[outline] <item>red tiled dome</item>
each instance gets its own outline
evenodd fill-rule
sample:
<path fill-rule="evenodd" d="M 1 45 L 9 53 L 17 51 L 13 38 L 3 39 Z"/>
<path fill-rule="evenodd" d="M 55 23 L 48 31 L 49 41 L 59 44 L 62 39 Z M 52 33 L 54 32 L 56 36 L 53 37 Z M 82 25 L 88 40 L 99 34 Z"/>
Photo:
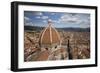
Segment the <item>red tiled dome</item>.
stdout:
<path fill-rule="evenodd" d="M 42 46 L 43 43 L 43 45 L 46 44 L 56 44 L 54 43 L 60 44 L 60 36 L 57 30 L 56 29 L 52 27 L 52 23 L 49 21 L 48 22 L 49 26 L 44 29 L 41 33 L 40 37 L 39 42 Z"/>

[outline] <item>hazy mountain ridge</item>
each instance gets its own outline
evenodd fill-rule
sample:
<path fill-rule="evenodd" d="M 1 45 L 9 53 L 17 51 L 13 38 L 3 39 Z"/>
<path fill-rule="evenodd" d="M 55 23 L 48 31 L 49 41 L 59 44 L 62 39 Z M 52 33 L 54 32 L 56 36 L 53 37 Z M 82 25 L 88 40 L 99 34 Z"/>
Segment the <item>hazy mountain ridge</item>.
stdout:
<path fill-rule="evenodd" d="M 90 28 L 76 28 L 71 27 L 67 28 L 55 28 L 59 31 L 70 31 L 83 32 L 90 32 Z M 32 30 L 39 31 L 44 30 L 42 29 L 46 27 L 44 27 L 32 26 L 24 26 L 24 30 Z"/>

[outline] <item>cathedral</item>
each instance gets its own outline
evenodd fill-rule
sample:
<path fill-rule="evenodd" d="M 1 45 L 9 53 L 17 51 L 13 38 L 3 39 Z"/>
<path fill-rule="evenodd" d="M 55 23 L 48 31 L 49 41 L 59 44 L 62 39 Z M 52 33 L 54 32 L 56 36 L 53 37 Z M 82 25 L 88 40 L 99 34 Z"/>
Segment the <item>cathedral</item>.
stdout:
<path fill-rule="evenodd" d="M 64 52 L 64 49 L 61 49 L 61 40 L 59 32 L 51 25 L 53 25 L 51 20 L 48 20 L 48 26 L 43 29 L 40 34 L 39 41 L 39 45 L 41 49 L 41 51 L 43 51 L 47 50 L 49 53 L 48 60 L 53 60 L 60 59 L 65 56 L 62 54 L 65 54 L 61 52 Z"/>
<path fill-rule="evenodd" d="M 49 25 L 45 28 L 44 29 L 41 33 L 40 35 L 39 42 L 40 47 L 41 45 L 41 50 L 47 49 L 51 52 L 57 49 L 58 48 L 59 49 L 61 45 L 61 41 L 60 36 L 57 30 L 53 27 L 52 28 L 52 23 L 49 19 L 48 24 Z"/>

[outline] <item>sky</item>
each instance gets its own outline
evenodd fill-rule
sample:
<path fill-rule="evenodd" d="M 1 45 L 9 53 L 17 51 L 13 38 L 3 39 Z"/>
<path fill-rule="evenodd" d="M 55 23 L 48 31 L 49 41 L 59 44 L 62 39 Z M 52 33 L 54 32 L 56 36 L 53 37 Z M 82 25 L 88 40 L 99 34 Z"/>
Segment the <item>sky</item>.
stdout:
<path fill-rule="evenodd" d="M 44 27 L 48 26 L 48 20 L 51 20 L 52 24 L 53 27 L 58 28 L 70 28 L 68 27 L 73 28 L 89 28 L 90 26 L 90 14 L 80 13 L 69 13 L 65 12 L 67 13 L 61 12 L 48 12 L 34 11 L 24 11 L 24 25 L 27 26 L 25 25 L 30 26 L 37 26 Z"/>

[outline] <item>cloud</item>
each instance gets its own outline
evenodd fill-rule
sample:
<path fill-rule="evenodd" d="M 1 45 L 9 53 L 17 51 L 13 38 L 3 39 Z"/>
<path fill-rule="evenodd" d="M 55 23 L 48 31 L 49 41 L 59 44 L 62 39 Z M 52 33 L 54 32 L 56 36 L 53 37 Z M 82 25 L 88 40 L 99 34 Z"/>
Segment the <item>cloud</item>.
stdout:
<path fill-rule="evenodd" d="M 48 16 L 42 16 L 41 19 L 48 19 Z"/>
<path fill-rule="evenodd" d="M 66 14 L 62 15 L 60 19 L 59 20 L 60 22 L 66 24 L 64 23 L 69 24 L 67 23 L 74 24 L 81 24 L 79 25 L 84 24 L 85 25 L 86 24 L 90 24 L 90 19 L 89 15 L 83 14 L 73 14 L 69 13 L 71 14 Z"/>
<path fill-rule="evenodd" d="M 51 21 L 55 23 L 60 23 L 60 21 L 56 20 Z"/>
<path fill-rule="evenodd" d="M 42 12 L 36 11 L 25 11 L 24 14 L 26 16 L 30 16 L 30 17 L 35 15 L 38 16 L 42 16 L 44 14 Z"/>
<path fill-rule="evenodd" d="M 38 16 L 35 18 L 39 19 L 42 17 Z"/>
<path fill-rule="evenodd" d="M 53 13 L 52 11 L 51 15 L 55 15 L 57 13 Z"/>
<path fill-rule="evenodd" d="M 24 17 L 24 25 L 29 26 L 33 26 L 33 23 L 32 23 L 30 18 L 25 16 Z"/>
<path fill-rule="evenodd" d="M 27 26 L 31 26 L 35 25 L 31 22 L 27 23 L 24 24 Z"/>
<path fill-rule="evenodd" d="M 31 22 L 31 19 L 28 17 L 24 16 L 24 23 L 25 25 L 30 22 Z"/>
<path fill-rule="evenodd" d="M 30 21 L 30 18 L 29 18 L 25 16 L 24 19 L 26 21 Z"/>
<path fill-rule="evenodd" d="M 48 21 L 44 20 L 42 21 L 45 23 Z"/>
<path fill-rule="evenodd" d="M 48 19 L 50 17 L 46 16 L 38 16 L 35 18 L 40 19 Z"/>
<path fill-rule="evenodd" d="M 32 12 L 33 15 L 37 15 L 42 16 L 44 14 L 41 12 L 36 11 Z"/>
<path fill-rule="evenodd" d="M 73 17 L 69 14 L 66 14 L 62 16 L 61 17 L 59 21 L 63 23 L 74 23 L 78 22 L 79 19 L 77 17 Z"/>
<path fill-rule="evenodd" d="M 50 19 L 46 20 L 53 23 L 61 23 L 57 20 Z"/>

